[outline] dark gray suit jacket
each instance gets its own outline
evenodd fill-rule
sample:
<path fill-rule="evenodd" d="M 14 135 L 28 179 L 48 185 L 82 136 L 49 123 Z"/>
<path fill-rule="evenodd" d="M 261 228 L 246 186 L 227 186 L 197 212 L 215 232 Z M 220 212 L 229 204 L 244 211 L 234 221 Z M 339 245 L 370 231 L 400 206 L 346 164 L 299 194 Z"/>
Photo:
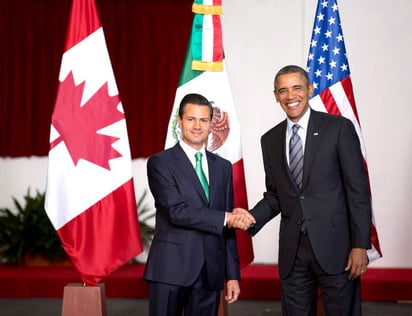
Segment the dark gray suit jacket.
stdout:
<path fill-rule="evenodd" d="M 282 278 L 286 277 L 292 269 L 298 245 L 301 221 L 304 217 L 308 235 L 315 255 L 320 265 L 327 274 L 335 274 L 343 272 L 351 249 L 355 247 L 370 249 L 371 245 L 370 236 L 371 210 L 369 184 L 357 134 L 352 123 L 345 118 L 311 110 L 306 139 L 304 158 L 303 184 L 300 192 L 296 187 L 291 177 L 286 157 L 286 119 L 262 136 L 261 142 L 266 180 L 266 191 L 263 198 L 251 211 L 258 223 L 249 231 L 253 236 L 270 220 L 280 213 L 281 217 L 279 236 L 279 273 Z"/>
<path fill-rule="evenodd" d="M 150 189 L 155 199 L 156 213 L 156 222 L 154 238 L 149 253 L 144 276 L 145 280 L 184 286 L 191 285 L 199 275 L 201 268 L 205 265 L 209 285 L 212 290 L 223 290 L 225 279 L 240 280 L 239 260 L 236 245 L 236 237 L 234 229 L 223 228 L 225 212 L 233 210 L 233 198 L 232 167 L 230 162 L 216 155 L 206 151 L 209 171 L 209 188 L 210 202 L 208 202 L 192 164 L 179 144 L 175 146 L 153 156 L 148 161 L 147 170 Z"/>

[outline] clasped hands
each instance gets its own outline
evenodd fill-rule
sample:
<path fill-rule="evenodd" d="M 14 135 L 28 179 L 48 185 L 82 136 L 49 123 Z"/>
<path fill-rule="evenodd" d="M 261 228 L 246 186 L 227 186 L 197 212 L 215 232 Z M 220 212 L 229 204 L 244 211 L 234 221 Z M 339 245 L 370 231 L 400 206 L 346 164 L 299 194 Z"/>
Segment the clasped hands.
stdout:
<path fill-rule="evenodd" d="M 226 223 L 227 227 L 232 228 L 237 228 L 242 230 L 246 230 L 251 226 L 255 224 L 256 222 L 255 218 L 252 216 L 248 210 L 240 208 L 234 208 L 232 212 L 228 212 L 227 214 Z"/>

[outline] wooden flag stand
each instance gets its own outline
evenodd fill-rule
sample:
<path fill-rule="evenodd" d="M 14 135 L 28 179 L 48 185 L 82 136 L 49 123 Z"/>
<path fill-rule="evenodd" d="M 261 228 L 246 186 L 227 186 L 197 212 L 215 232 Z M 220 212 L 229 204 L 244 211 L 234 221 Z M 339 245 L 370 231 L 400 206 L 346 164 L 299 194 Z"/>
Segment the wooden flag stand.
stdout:
<path fill-rule="evenodd" d="M 85 286 L 80 283 L 73 283 L 65 286 L 64 291 L 62 309 L 62 316 L 76 316 L 80 315 L 97 316 L 107 316 L 106 305 L 105 288 L 104 284 L 98 284 L 95 286 Z"/>
<path fill-rule="evenodd" d="M 225 299 L 225 290 L 223 290 L 221 291 L 220 302 L 219 307 L 218 316 L 227 316 L 228 314 L 228 309 L 227 305 L 228 305 Z"/>

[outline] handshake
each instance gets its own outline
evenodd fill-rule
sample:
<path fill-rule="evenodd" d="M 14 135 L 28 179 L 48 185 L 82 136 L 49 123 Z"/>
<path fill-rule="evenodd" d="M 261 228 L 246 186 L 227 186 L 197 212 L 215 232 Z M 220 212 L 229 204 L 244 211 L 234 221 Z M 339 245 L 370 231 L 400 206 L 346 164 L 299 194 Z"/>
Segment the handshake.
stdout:
<path fill-rule="evenodd" d="M 256 222 L 255 218 L 251 215 L 249 211 L 241 208 L 236 208 L 231 212 L 227 212 L 226 223 L 227 227 L 232 228 L 237 228 L 242 230 L 246 230 L 255 224 Z"/>

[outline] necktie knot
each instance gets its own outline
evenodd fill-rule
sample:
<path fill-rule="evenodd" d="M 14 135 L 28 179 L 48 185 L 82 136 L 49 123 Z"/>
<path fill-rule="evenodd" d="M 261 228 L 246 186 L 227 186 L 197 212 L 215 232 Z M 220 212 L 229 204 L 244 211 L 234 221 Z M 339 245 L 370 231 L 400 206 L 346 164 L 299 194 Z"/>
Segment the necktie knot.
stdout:
<path fill-rule="evenodd" d="M 298 136 L 298 131 L 300 127 L 300 125 L 296 124 L 295 123 L 292 127 L 292 138 L 296 137 L 297 134 Z"/>
<path fill-rule="evenodd" d="M 195 156 L 196 160 L 196 162 L 197 162 L 201 161 L 202 157 L 202 153 L 200 152 L 196 152 Z"/>

